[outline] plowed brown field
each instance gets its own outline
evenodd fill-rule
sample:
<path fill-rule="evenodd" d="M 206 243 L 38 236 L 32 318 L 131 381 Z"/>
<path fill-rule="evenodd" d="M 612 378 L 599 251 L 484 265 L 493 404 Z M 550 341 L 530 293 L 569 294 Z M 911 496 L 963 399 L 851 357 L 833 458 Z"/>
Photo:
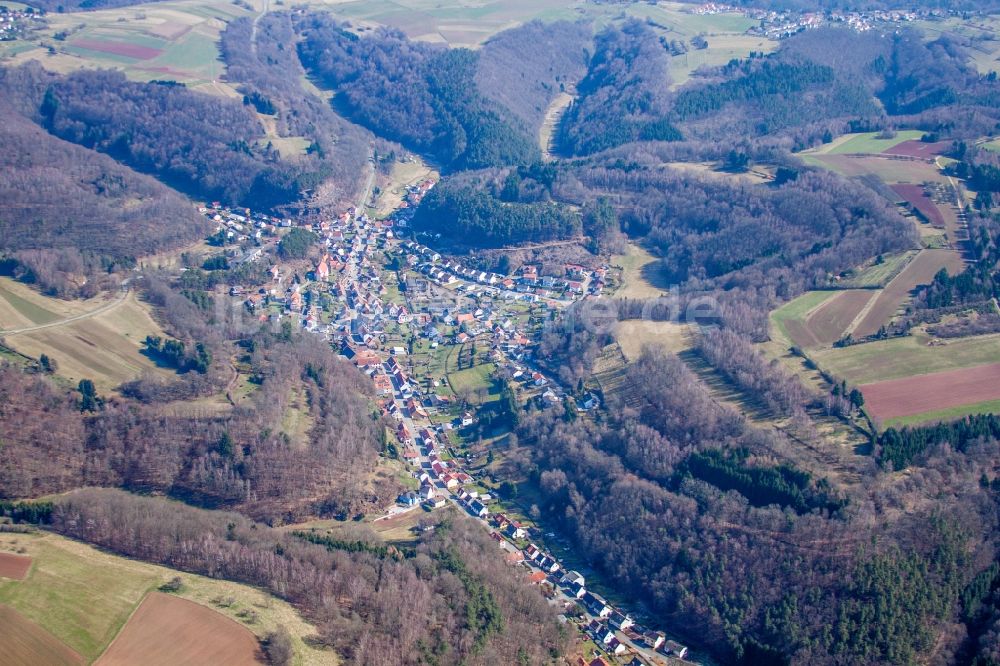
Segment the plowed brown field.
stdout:
<path fill-rule="evenodd" d="M 1000 398 L 1000 363 L 970 368 L 915 376 L 864 385 L 860 387 L 865 399 L 866 407 L 871 415 L 882 420 L 940 410 L 983 402 Z"/>
<path fill-rule="evenodd" d="M 929 284 L 937 272 L 942 268 L 947 268 L 949 273 L 953 275 L 959 272 L 964 265 L 960 254 L 956 250 L 936 249 L 921 251 L 914 260 L 887 285 L 854 331 L 854 337 L 859 338 L 877 333 L 880 327 L 887 324 L 915 288 L 919 285 Z"/>
<path fill-rule="evenodd" d="M 82 657 L 39 626 L 8 606 L 0 605 L 0 662 L 6 666 L 76 666 L 87 663 Z"/>
<path fill-rule="evenodd" d="M 236 622 L 206 607 L 190 601 L 159 592 L 150 592 L 106 652 L 95 662 L 99 666 L 175 666 L 181 664 L 211 664 L 215 666 L 241 666 L 262 663 L 258 642 L 254 634 Z"/>
<path fill-rule="evenodd" d="M 0 578 L 6 578 L 18 580 L 23 580 L 26 576 L 29 570 L 32 561 L 30 557 L 23 556 L 10 553 L 0 553 Z"/>
<path fill-rule="evenodd" d="M 838 294 L 818 308 L 807 320 L 807 325 L 815 339 L 822 345 L 829 345 L 841 338 L 847 329 L 869 301 L 877 296 L 873 290 L 847 290 Z"/>

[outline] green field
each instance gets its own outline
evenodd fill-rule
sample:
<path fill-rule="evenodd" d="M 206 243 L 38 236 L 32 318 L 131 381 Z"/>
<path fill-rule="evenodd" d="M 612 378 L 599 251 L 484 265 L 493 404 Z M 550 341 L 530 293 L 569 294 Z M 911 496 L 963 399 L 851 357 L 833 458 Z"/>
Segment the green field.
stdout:
<path fill-rule="evenodd" d="M 119 631 L 146 593 L 158 584 L 160 578 L 141 565 L 134 566 L 129 561 L 113 562 L 108 558 L 103 561 L 90 561 L 40 538 L 21 535 L 4 536 L 3 541 L 36 541 L 29 545 L 29 553 L 36 559 L 26 581 L 0 583 L 0 602 L 14 608 L 38 624 L 90 661 L 99 656 Z"/>
<path fill-rule="evenodd" d="M 992 400 L 923 413 L 915 415 L 888 419 L 883 423 L 883 427 L 905 427 L 931 423 L 952 421 L 973 414 L 1000 413 L 1000 400 Z"/>
<path fill-rule="evenodd" d="M 881 264 L 873 264 L 859 271 L 855 274 L 836 283 L 836 286 L 846 289 L 883 287 L 890 281 L 917 255 L 917 251 L 907 251 L 901 253 L 884 256 Z"/>
<path fill-rule="evenodd" d="M 101 655 L 148 592 L 179 575 L 184 585 L 177 595 L 212 608 L 246 626 L 260 638 L 281 624 L 290 630 L 295 650 L 294 664 L 305 666 L 336 663 L 336 655 L 305 644 L 302 638 L 316 634 L 315 628 L 304 621 L 289 604 L 248 586 L 175 571 L 167 568 L 109 554 L 79 542 L 48 533 L 26 534 L 0 533 L 0 552 L 19 552 L 33 557 L 31 569 L 25 581 L 0 581 L 0 604 L 8 605 L 39 625 L 90 661 Z M 248 620 L 247 610 L 252 610 L 256 620 Z"/>
<path fill-rule="evenodd" d="M 876 154 L 882 152 L 908 140 L 919 140 L 925 132 L 917 130 L 904 130 L 897 132 L 894 138 L 888 139 L 879 139 L 876 132 L 847 135 L 832 143 L 827 151 L 822 151 L 828 154 L 856 154 L 865 153 Z"/>
<path fill-rule="evenodd" d="M 835 295 L 837 291 L 811 291 L 802 295 L 773 311 L 770 316 L 771 322 L 780 334 L 784 336 L 790 343 L 790 337 L 786 327 L 786 322 L 793 320 L 804 320 L 808 313 Z"/>
<path fill-rule="evenodd" d="M 448 382 L 456 395 L 461 396 L 469 395 L 471 402 L 489 402 L 499 396 L 499 389 L 491 377 L 495 367 L 492 363 L 482 363 L 469 368 L 448 372 Z M 449 358 L 449 368 L 455 368 L 455 358 Z M 483 395 L 482 401 L 478 396 Z"/>
<path fill-rule="evenodd" d="M 813 358 L 822 368 L 836 377 L 845 379 L 852 384 L 861 384 L 976 366 L 996 362 L 1000 357 L 1000 335 L 979 336 L 945 341 L 942 345 L 929 346 L 930 338 L 923 334 L 916 334 L 912 336 L 814 352 Z"/>

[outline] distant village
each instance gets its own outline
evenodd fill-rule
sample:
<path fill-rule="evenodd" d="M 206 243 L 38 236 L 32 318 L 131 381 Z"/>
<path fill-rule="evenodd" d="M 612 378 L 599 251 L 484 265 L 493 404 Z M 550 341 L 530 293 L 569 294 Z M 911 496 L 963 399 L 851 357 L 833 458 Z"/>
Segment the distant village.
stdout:
<path fill-rule="evenodd" d="M 44 27 L 46 23 L 43 17 L 45 13 L 44 10 L 36 10 L 30 6 L 23 9 L 13 9 L 0 4 L 0 41 L 11 41 L 28 38 L 29 33 Z"/>
<path fill-rule="evenodd" d="M 749 28 L 748 34 L 758 35 L 777 40 L 788 37 L 804 30 L 816 28 L 827 25 L 843 25 L 860 32 L 907 23 L 922 19 L 941 19 L 962 14 L 956 10 L 944 9 L 806 12 L 769 10 L 739 7 L 722 3 L 711 2 L 700 5 L 692 10 L 697 15 L 709 15 L 731 13 L 739 14 L 759 22 L 759 25 Z"/>

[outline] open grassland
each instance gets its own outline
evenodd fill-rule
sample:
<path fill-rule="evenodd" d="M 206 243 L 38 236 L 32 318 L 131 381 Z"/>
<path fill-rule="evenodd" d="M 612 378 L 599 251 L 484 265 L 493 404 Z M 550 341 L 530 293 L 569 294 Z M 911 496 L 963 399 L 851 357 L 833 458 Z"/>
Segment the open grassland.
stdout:
<path fill-rule="evenodd" d="M 1000 359 L 1000 334 L 971 337 L 945 341 L 936 341 L 918 330 L 914 335 L 839 348 L 815 351 L 812 356 L 821 367 L 836 377 L 847 380 L 850 384 L 861 385 L 883 381 L 995 363 Z"/>
<path fill-rule="evenodd" d="M 210 2 L 206 0 L 173 0 L 168 2 L 68 14 L 50 14 L 48 27 L 34 48 L 23 50 L 11 58 L 10 62 L 19 63 L 36 58 L 48 69 L 64 73 L 83 68 L 112 68 L 121 70 L 132 79 L 144 81 L 159 79 L 178 80 L 198 90 L 229 96 L 237 95 L 230 85 L 219 81 L 225 68 L 219 59 L 218 44 L 219 34 L 230 20 L 254 14 L 263 8 L 264 0 L 251 0 L 256 9 L 252 12 L 232 3 Z M 67 33 L 65 40 L 54 40 L 56 33 Z M 47 46 L 55 47 L 56 54 L 49 54 Z"/>
<path fill-rule="evenodd" d="M 761 165 L 753 165 L 750 170 L 743 172 L 723 171 L 720 163 L 706 162 L 667 162 L 662 165 L 671 169 L 690 172 L 710 178 L 721 180 L 740 181 L 755 184 L 770 182 L 774 180 L 773 167 L 768 167 Z"/>
<path fill-rule="evenodd" d="M 655 298 L 664 295 L 666 285 L 662 285 L 658 277 L 658 259 L 646 249 L 633 243 L 628 243 L 626 254 L 613 256 L 611 263 L 622 268 L 622 286 L 613 294 L 618 298 L 630 298 L 634 299 Z"/>
<path fill-rule="evenodd" d="M 144 664 L 148 666 L 167 666 L 184 663 L 200 663 L 224 666 L 240 666 L 263 661 L 258 642 L 252 633 L 238 623 L 195 603 L 159 592 L 150 592 L 107 651 L 96 663 L 100 666 L 127 666 L 133 664 Z"/>
<path fill-rule="evenodd" d="M 614 332 L 614 336 L 621 348 L 622 352 L 629 361 L 634 361 L 639 357 L 646 346 L 659 346 L 672 353 L 676 354 L 691 348 L 693 341 L 689 325 L 680 323 L 637 320 L 617 322 Z"/>
<path fill-rule="evenodd" d="M 100 391 L 107 392 L 124 382 L 136 378 L 144 373 L 152 373 L 167 377 L 172 375 L 171 371 L 161 368 L 141 353 L 142 343 L 147 335 L 165 335 L 152 317 L 146 304 L 138 300 L 134 292 L 130 292 L 120 303 L 95 315 L 35 330 L 5 336 L 6 344 L 18 352 L 37 359 L 43 353 L 56 360 L 59 374 L 74 383 L 85 378 L 93 380 Z"/>
<path fill-rule="evenodd" d="M 11 666 L 62 666 L 81 665 L 87 663 L 81 656 L 67 647 L 37 624 L 29 620 L 12 608 L 0 604 L 0 661 Z"/>
<path fill-rule="evenodd" d="M 545 159 L 550 160 L 555 157 L 555 140 L 556 130 L 564 113 L 574 100 L 574 96 L 568 92 L 560 92 L 551 102 L 546 110 L 543 122 L 539 129 L 539 146 Z"/>
<path fill-rule="evenodd" d="M 924 133 L 918 130 L 906 130 L 897 132 L 893 138 L 877 138 L 880 132 L 856 133 L 850 133 L 839 136 L 829 143 L 803 151 L 801 155 L 867 154 L 874 154 L 881 153 L 907 141 L 914 140 L 919 140 Z"/>
<path fill-rule="evenodd" d="M 386 217 L 401 204 L 406 194 L 407 187 L 428 179 L 437 181 L 439 177 L 436 170 L 422 161 L 418 156 L 408 156 L 405 161 L 399 161 L 395 162 L 389 175 L 379 179 L 380 192 L 376 201 L 376 213 L 378 217 Z"/>
<path fill-rule="evenodd" d="M 25 284 L 5 277 L 0 277 L 0 332 L 50 323 L 97 309 L 111 300 L 113 296 L 100 296 L 86 300 L 66 300 L 47 297 Z"/>
<path fill-rule="evenodd" d="M 290 605 L 258 589 L 236 583 L 203 577 L 117 556 L 51 533 L 0 534 L 0 552 L 24 552 L 33 558 L 33 565 L 25 581 L 0 581 L 0 605 L 9 606 L 82 655 L 86 664 L 101 655 L 121 629 L 148 592 L 179 575 L 184 583 L 177 595 L 240 623 L 260 638 L 280 626 L 285 626 L 291 634 L 295 651 L 294 664 L 305 666 L 337 663 L 334 653 L 309 646 L 302 639 L 317 632 Z M 0 631 L 0 650 L 3 644 L 4 631 Z M 203 660 L 187 663 L 211 663 Z M 151 663 L 142 660 L 129 663 Z"/>
<path fill-rule="evenodd" d="M 884 287 L 905 268 L 908 263 L 917 255 L 917 251 L 906 251 L 900 253 L 885 255 L 880 263 L 874 263 L 837 282 L 836 286 L 847 289 L 854 288 L 871 288 Z"/>
<path fill-rule="evenodd" d="M 888 324 L 911 295 L 914 289 L 919 285 L 929 284 L 937 272 L 944 268 L 952 275 L 959 273 L 965 265 L 958 250 L 945 249 L 927 250 L 920 252 L 881 292 L 853 331 L 854 337 L 863 337 L 877 333 L 880 327 Z"/>
<path fill-rule="evenodd" d="M 866 408 L 873 418 L 884 421 L 905 417 L 916 417 L 932 412 L 938 412 L 992 404 L 1000 401 L 1000 362 L 974 367 L 922 375 L 867 384 L 860 387 L 865 397 Z"/>

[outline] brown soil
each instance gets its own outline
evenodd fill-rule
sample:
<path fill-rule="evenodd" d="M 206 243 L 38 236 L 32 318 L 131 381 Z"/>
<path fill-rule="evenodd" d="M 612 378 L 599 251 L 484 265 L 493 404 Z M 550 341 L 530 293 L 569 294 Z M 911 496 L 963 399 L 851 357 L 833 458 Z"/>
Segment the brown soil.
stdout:
<path fill-rule="evenodd" d="M 1000 398 L 1000 363 L 976 367 L 915 376 L 865 385 L 861 387 L 867 408 L 872 415 L 883 420 L 977 403 Z"/>
<path fill-rule="evenodd" d="M 136 664 L 147 666 L 170 666 L 180 664 L 211 664 L 215 666 L 240 666 L 262 663 L 258 641 L 250 631 L 236 622 L 206 607 L 190 601 L 159 592 L 150 592 L 106 652 L 95 662 L 99 666 L 130 666 Z"/>

